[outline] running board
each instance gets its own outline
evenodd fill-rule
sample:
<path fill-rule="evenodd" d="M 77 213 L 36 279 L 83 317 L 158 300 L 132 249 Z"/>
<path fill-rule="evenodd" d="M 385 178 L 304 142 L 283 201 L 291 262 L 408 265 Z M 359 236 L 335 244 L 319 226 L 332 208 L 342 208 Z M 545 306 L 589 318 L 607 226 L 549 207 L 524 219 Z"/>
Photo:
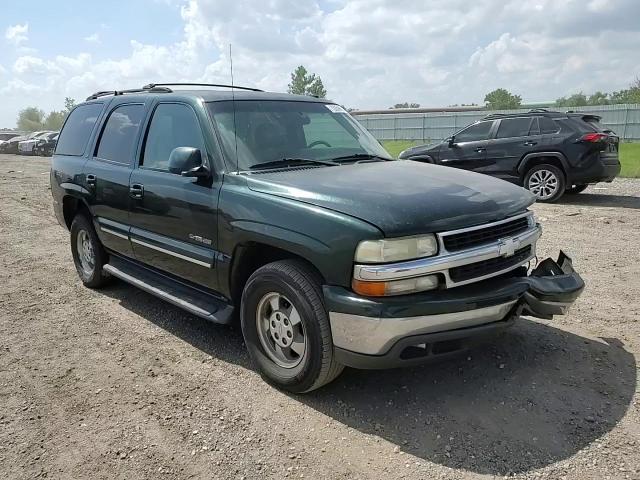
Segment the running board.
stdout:
<path fill-rule="evenodd" d="M 197 316 L 219 324 L 226 324 L 231 323 L 233 307 L 220 298 L 176 281 L 166 276 L 112 255 L 109 264 L 104 264 L 103 269 L 111 275 L 185 310 Z"/>

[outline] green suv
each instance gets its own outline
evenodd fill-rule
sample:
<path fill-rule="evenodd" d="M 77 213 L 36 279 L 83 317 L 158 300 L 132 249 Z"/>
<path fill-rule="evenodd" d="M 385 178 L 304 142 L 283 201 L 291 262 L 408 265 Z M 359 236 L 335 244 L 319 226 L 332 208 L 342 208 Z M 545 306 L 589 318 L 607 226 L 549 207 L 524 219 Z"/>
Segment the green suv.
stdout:
<path fill-rule="evenodd" d="M 81 281 L 90 288 L 102 287 L 115 276 L 207 320 L 223 324 L 239 321 L 251 357 L 264 379 L 292 392 L 307 392 L 332 381 L 345 367 L 384 368 L 411 365 L 463 349 L 470 339 L 508 327 L 522 314 L 545 318 L 564 313 L 585 285 L 562 252 L 558 261 L 545 260 L 529 271 L 542 230 L 528 209 L 535 197 L 522 188 L 487 176 L 439 166 L 392 160 L 378 142 L 338 104 L 312 97 L 264 92 L 249 88 L 208 85 L 150 84 L 140 89 L 95 93 L 71 112 L 59 136 L 51 167 L 51 187 L 56 217 L 70 232 L 71 251 Z"/>

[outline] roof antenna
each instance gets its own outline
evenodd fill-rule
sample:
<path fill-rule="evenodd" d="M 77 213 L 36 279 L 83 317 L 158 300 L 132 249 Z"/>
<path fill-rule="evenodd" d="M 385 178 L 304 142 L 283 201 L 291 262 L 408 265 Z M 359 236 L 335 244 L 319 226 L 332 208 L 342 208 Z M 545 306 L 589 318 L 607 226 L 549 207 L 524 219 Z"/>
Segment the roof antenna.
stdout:
<path fill-rule="evenodd" d="M 235 145 L 236 165 L 236 172 L 240 171 L 239 170 L 238 149 L 237 133 L 236 110 L 234 82 L 233 68 L 232 51 L 232 46 L 230 42 L 229 47 L 230 70 L 231 78 L 231 88 L 232 96 L 233 112 L 234 134 Z"/>

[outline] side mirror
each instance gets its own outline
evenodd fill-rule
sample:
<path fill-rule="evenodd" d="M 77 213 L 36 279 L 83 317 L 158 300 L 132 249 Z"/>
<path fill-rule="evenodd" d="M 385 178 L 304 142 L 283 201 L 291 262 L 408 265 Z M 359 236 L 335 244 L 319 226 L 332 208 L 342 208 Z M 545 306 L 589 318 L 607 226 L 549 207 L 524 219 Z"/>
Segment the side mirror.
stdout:
<path fill-rule="evenodd" d="M 452 136 L 446 139 L 446 140 L 450 148 L 455 146 L 455 136 Z"/>
<path fill-rule="evenodd" d="M 207 167 L 203 165 L 202 155 L 199 149 L 191 147 L 177 147 L 170 153 L 168 169 L 170 173 L 179 174 L 188 177 L 204 177 L 209 175 L 209 171 Z"/>

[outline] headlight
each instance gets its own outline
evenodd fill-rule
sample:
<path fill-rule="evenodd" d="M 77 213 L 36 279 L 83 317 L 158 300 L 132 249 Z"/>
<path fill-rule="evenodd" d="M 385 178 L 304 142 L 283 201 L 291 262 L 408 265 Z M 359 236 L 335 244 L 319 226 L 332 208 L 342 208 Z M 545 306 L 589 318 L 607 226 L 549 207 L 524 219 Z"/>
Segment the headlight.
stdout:
<path fill-rule="evenodd" d="M 355 257 L 355 262 L 366 263 L 387 263 L 433 256 L 438 252 L 437 240 L 433 234 L 417 236 L 393 239 L 386 239 L 360 242 L 356 250 Z"/>

